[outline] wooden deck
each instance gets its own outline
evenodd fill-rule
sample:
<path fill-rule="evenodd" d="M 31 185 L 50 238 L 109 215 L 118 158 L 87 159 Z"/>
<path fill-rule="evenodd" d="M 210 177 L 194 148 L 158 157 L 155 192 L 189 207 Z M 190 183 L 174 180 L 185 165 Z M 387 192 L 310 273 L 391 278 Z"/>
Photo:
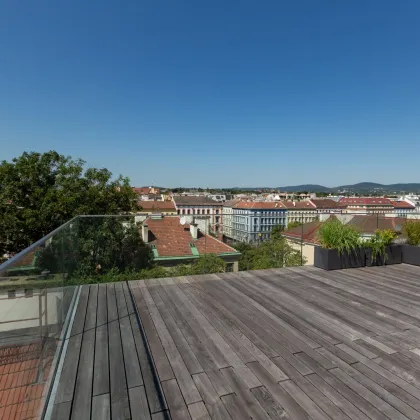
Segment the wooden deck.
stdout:
<path fill-rule="evenodd" d="M 122 284 L 83 287 L 55 402 L 55 419 L 81 418 L 146 419 L 260 419 L 310 419 L 314 420 L 359 419 L 420 419 L 420 267 L 397 265 L 329 272 L 307 267 L 129 282 Z M 138 313 L 132 306 L 129 288 Z"/>

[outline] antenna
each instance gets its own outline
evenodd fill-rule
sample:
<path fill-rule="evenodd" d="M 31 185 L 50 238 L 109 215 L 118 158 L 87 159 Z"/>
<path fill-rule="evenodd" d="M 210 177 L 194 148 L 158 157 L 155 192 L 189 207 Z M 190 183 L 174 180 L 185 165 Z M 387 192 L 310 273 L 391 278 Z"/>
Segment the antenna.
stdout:
<path fill-rule="evenodd" d="M 181 217 L 180 222 L 181 225 L 185 225 L 186 223 L 186 218 L 185 217 Z"/>

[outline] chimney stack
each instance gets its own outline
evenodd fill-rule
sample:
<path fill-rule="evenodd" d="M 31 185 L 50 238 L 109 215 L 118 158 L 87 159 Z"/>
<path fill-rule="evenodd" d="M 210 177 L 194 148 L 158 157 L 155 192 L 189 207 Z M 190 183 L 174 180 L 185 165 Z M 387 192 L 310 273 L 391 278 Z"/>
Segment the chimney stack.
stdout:
<path fill-rule="evenodd" d="M 195 223 L 191 223 L 190 226 L 190 232 L 193 239 L 198 239 L 198 225 Z"/>
<path fill-rule="evenodd" d="M 145 222 L 142 226 L 142 238 L 145 243 L 149 243 L 148 242 L 149 233 L 148 226 Z"/>

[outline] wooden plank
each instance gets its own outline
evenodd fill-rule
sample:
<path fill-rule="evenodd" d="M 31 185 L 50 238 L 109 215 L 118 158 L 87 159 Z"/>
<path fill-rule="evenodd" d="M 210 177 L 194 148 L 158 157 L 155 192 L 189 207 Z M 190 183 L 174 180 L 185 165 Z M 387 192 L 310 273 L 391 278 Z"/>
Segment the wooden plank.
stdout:
<path fill-rule="evenodd" d="M 298 353 L 296 356 L 309 366 L 310 366 L 312 370 L 333 388 L 336 390 L 361 411 L 373 420 L 383 420 L 384 414 L 369 402 L 352 389 L 345 384 L 334 375 L 320 366 L 320 365 L 304 353 Z"/>
<path fill-rule="evenodd" d="M 94 353 L 92 350 L 95 346 L 95 329 L 89 329 L 83 333 L 83 337 L 80 355 L 74 394 L 71 418 L 78 420 L 85 417 L 90 414 L 92 401 L 92 390 L 94 361 Z M 94 305 L 95 311 L 96 313 L 96 305 Z M 88 308 L 89 313 L 90 308 Z"/>
<path fill-rule="evenodd" d="M 118 316 L 120 319 L 128 316 L 128 313 L 126 301 L 124 294 L 122 282 L 115 284 L 116 303 L 117 303 Z"/>
<path fill-rule="evenodd" d="M 175 321 L 159 294 L 157 288 L 153 288 L 150 292 L 156 305 L 159 310 L 160 314 L 166 325 L 176 346 L 181 354 L 190 374 L 193 374 L 203 372 L 203 367 L 201 366 L 194 353 Z"/>
<path fill-rule="evenodd" d="M 258 362 L 253 362 L 248 364 L 248 366 L 254 373 L 283 408 L 284 408 L 291 418 L 298 420 L 308 420 L 309 416 L 296 402 L 274 379 Z"/>
<path fill-rule="evenodd" d="M 160 391 L 158 383 L 158 379 L 154 377 L 151 361 L 148 356 L 140 331 L 136 315 L 134 314 L 129 316 L 138 355 L 145 389 L 148 403 L 152 414 L 163 411 L 167 409 L 166 401 Z"/>
<path fill-rule="evenodd" d="M 108 337 L 109 359 L 110 392 L 111 414 L 112 418 L 120 418 L 124 419 L 130 417 L 130 411 L 127 384 L 125 370 L 123 366 L 124 357 L 122 347 L 120 328 L 118 319 L 118 315 L 114 285 L 107 285 L 108 320 Z"/>
<path fill-rule="evenodd" d="M 193 375 L 193 379 L 200 393 L 208 411 L 210 415 L 213 420 L 217 420 L 230 419 L 230 417 L 218 394 L 213 386 L 206 373 L 201 373 L 199 374 Z"/>
<path fill-rule="evenodd" d="M 147 288 L 143 288 L 142 293 L 158 335 L 164 348 L 180 388 L 186 404 L 191 404 L 195 402 L 201 401 L 201 397 L 183 360 L 154 302 Z"/>
<path fill-rule="evenodd" d="M 280 404 L 275 400 L 272 394 L 268 391 L 266 387 L 262 386 L 255 388 L 251 389 L 251 391 L 262 407 L 266 410 L 269 415 L 270 419 L 285 420 L 290 420 L 290 417 Z"/>
<path fill-rule="evenodd" d="M 90 288 L 87 308 L 86 317 L 84 325 L 84 331 L 93 330 L 96 325 L 97 312 L 98 294 L 98 285 L 92 285 L 88 287 Z"/>
<path fill-rule="evenodd" d="M 191 416 L 192 420 L 211 420 L 211 418 L 203 402 L 202 401 L 188 405 L 188 409 Z"/>
<path fill-rule="evenodd" d="M 128 311 L 125 297 L 121 284 L 115 285 L 116 291 L 117 307 L 120 326 L 121 337 L 124 356 L 124 361 L 127 383 L 127 388 L 137 387 L 143 385 L 143 380 L 136 347 L 134 340 L 130 319 L 128 317 Z"/>
<path fill-rule="evenodd" d="M 80 353 L 85 318 L 89 292 L 89 286 L 82 286 L 70 336 L 64 363 L 62 370 L 55 400 L 55 404 L 59 404 L 63 402 L 71 401 L 73 398 L 76 379 Z"/>
<path fill-rule="evenodd" d="M 346 414 L 347 414 L 350 419 L 355 420 L 369 420 L 370 416 L 369 418 L 334 388 L 326 382 L 319 376 L 314 373 L 307 376 L 306 375 L 306 379 L 310 382 L 321 392 Z"/>
<path fill-rule="evenodd" d="M 132 299 L 129 286 L 128 287 L 128 282 L 123 282 L 123 290 L 127 306 L 128 314 L 129 315 L 130 315 L 136 312 L 135 309 Z"/>
<path fill-rule="evenodd" d="M 151 350 L 153 358 L 160 380 L 162 381 L 174 378 L 173 372 L 159 338 L 152 320 L 149 313 L 140 288 L 132 288 L 131 290 L 134 297 L 137 310 Z"/>
<path fill-rule="evenodd" d="M 110 401 L 110 397 L 109 393 L 100 395 L 94 396 L 92 400 L 92 411 L 91 420 L 110 420 L 111 418 Z M 85 417 L 81 417 L 81 419 L 83 418 Z"/>
<path fill-rule="evenodd" d="M 249 414 L 246 410 L 243 401 L 239 397 L 234 394 L 227 394 L 229 395 L 222 396 L 221 399 L 231 418 L 234 419 L 247 419 L 251 418 Z"/>
<path fill-rule="evenodd" d="M 279 357 L 276 358 L 276 362 L 286 373 L 293 382 L 311 399 L 316 403 L 316 405 L 332 419 L 337 420 L 349 420 L 349 417 L 335 405 L 326 397 L 292 366 L 283 359 Z M 295 393 L 292 390 L 292 398 Z M 287 389 L 291 390 L 290 385 Z M 303 404 L 301 404 L 302 408 Z"/>
<path fill-rule="evenodd" d="M 156 413 L 152 415 L 152 420 L 170 420 L 171 418 L 168 411 L 164 410 L 166 411 Z"/>
<path fill-rule="evenodd" d="M 67 401 L 67 402 L 60 403 L 58 404 L 54 404 L 53 410 L 51 415 L 51 419 L 56 420 L 68 420 L 70 417 L 72 403 L 71 401 Z"/>
<path fill-rule="evenodd" d="M 168 405 L 170 412 L 172 420 L 185 420 L 191 418 L 188 410 L 179 388 L 176 379 L 166 381 L 162 381 L 162 385 Z"/>
<path fill-rule="evenodd" d="M 370 391 L 368 389 L 352 378 L 339 368 L 336 368 L 329 371 L 338 378 L 350 388 L 356 392 L 374 406 L 380 411 L 392 419 L 399 420 L 407 420 L 407 417 L 383 400 Z"/>
<path fill-rule="evenodd" d="M 148 406 L 146 394 L 144 386 L 138 386 L 140 387 L 129 388 L 129 396 L 131 412 L 131 416 L 132 420 L 150 420 L 151 416 Z"/>

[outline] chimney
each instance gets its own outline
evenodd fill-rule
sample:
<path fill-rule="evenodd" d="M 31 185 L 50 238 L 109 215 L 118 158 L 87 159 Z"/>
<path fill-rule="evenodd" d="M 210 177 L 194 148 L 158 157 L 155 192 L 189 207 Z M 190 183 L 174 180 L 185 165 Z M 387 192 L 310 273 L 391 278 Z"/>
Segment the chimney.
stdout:
<path fill-rule="evenodd" d="M 295 208 L 296 204 L 295 201 L 293 201 L 293 205 Z"/>
<path fill-rule="evenodd" d="M 190 232 L 193 239 L 198 239 L 198 225 L 195 223 L 191 223 L 190 226 Z"/>
<path fill-rule="evenodd" d="M 145 243 L 148 243 L 149 235 L 148 225 L 145 222 L 142 226 L 142 238 Z"/>

